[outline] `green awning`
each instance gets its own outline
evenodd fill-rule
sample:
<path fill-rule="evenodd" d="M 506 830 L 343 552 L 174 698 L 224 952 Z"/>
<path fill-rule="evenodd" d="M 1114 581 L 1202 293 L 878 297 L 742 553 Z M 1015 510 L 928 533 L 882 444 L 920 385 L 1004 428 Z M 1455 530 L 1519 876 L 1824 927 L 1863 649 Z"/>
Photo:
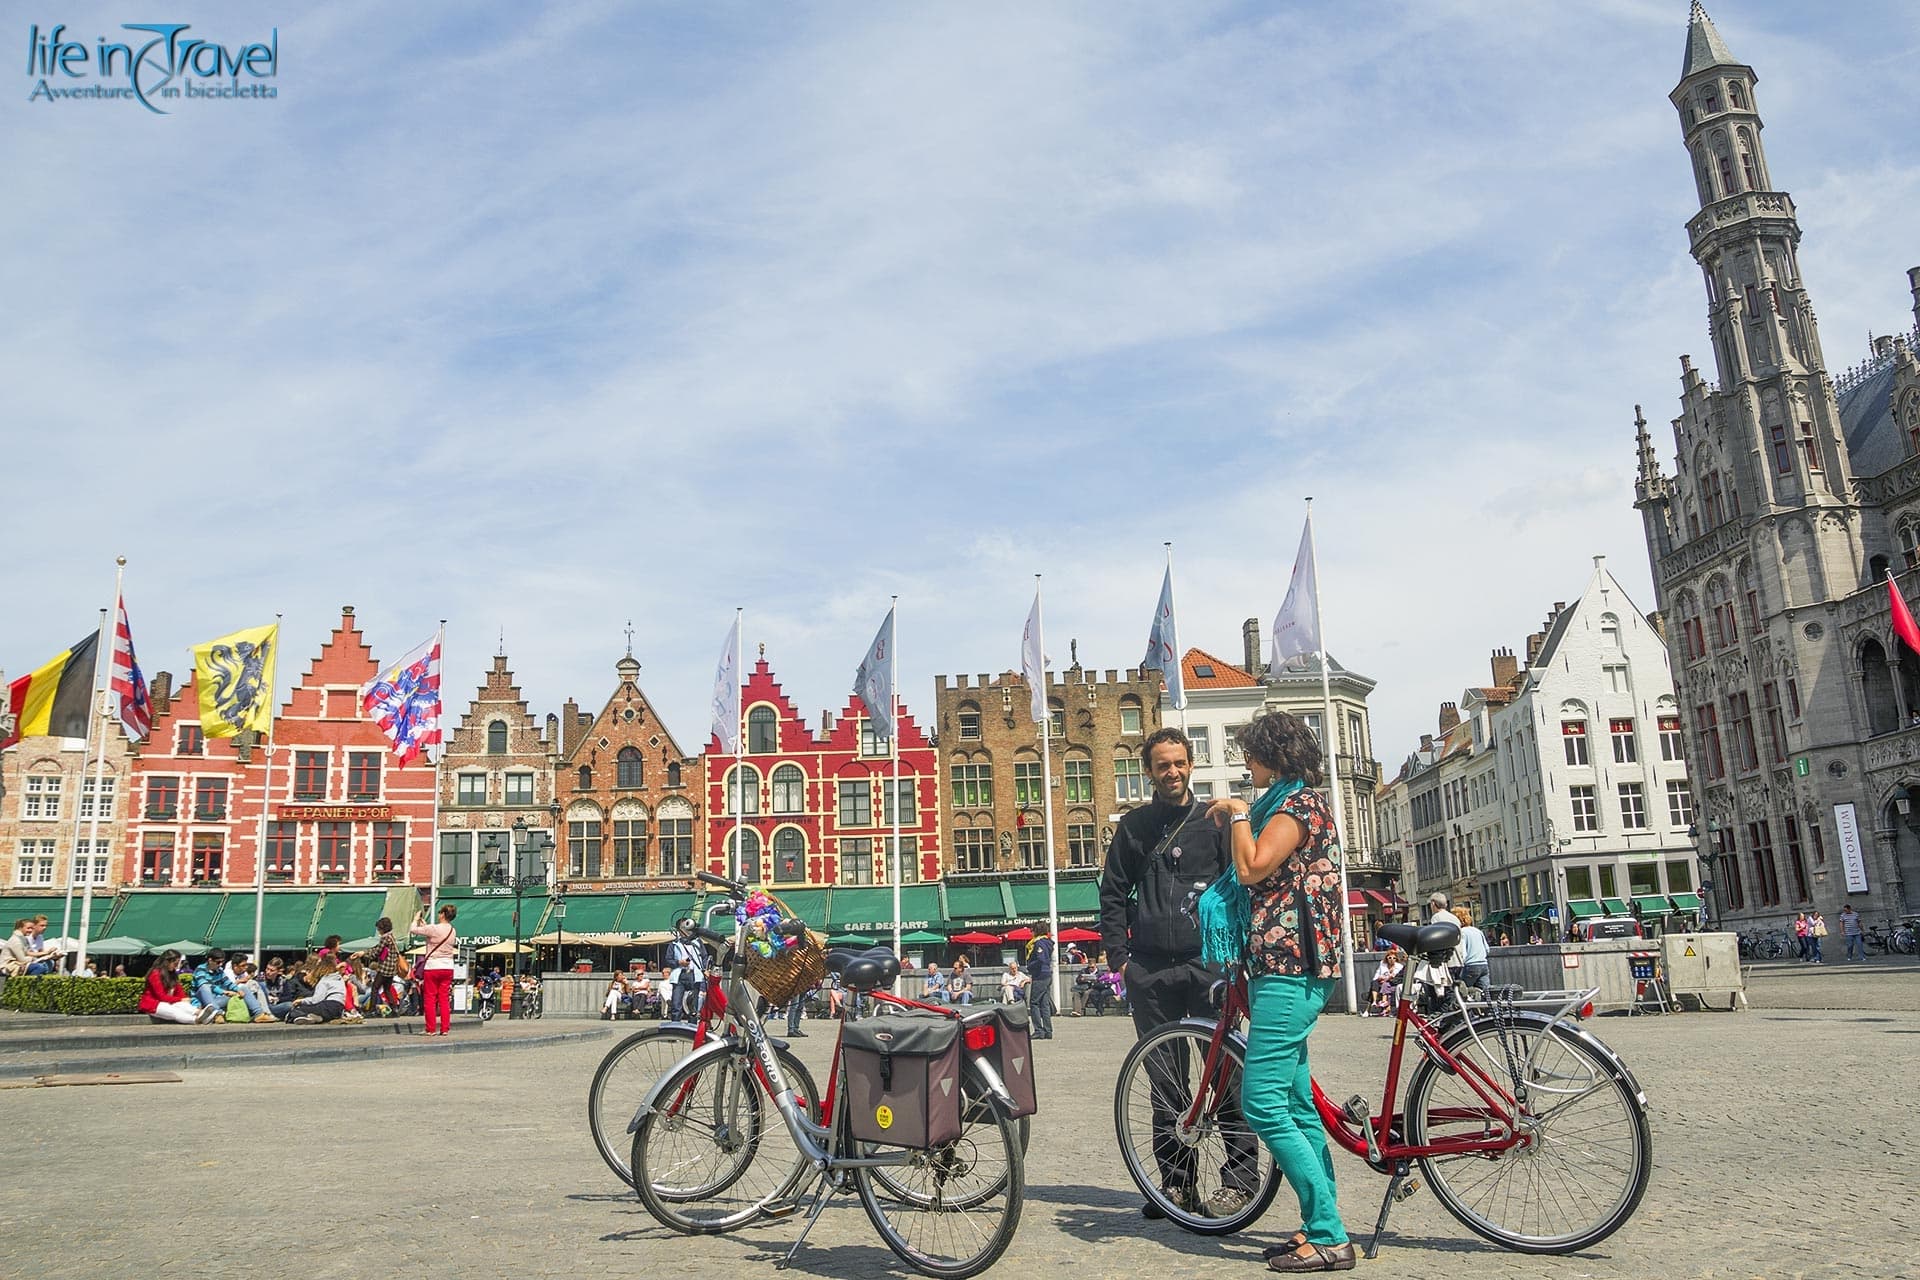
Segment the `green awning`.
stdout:
<path fill-rule="evenodd" d="M 1099 882 L 1091 879 L 1077 878 L 1057 880 L 1058 911 L 1061 921 L 1076 923 L 1096 921 L 1099 915 Z M 1040 882 L 1015 882 L 1011 887 L 1017 917 L 1032 922 L 1048 918 L 1048 897 L 1046 883 Z"/>
<path fill-rule="evenodd" d="M 1517 917 L 1517 922 L 1529 922 L 1544 918 L 1553 905 L 1549 903 L 1541 902 L 1528 905 L 1521 910 Z"/>
<path fill-rule="evenodd" d="M 440 904 L 456 906 L 455 931 L 459 941 L 482 946 L 512 940 L 516 935 L 513 918 L 516 901 L 511 895 L 467 898 L 452 898 L 442 894 Z M 523 940 L 539 932 L 538 924 L 546 909 L 546 899 L 543 895 L 523 897 L 520 936 Z"/>
<path fill-rule="evenodd" d="M 618 924 L 627 900 L 627 895 L 600 893 L 577 893 L 566 896 L 564 916 L 557 915 L 550 905 L 545 919 L 534 932 L 549 933 L 563 931 L 567 933 L 594 934 L 626 931 Z"/>
<path fill-rule="evenodd" d="M 137 937 L 150 940 L 176 940 L 205 942 L 226 895 L 221 891 L 131 891 L 113 921 L 115 935 Z"/>
<path fill-rule="evenodd" d="M 269 889 L 264 896 L 261 924 L 262 951 L 303 951 L 315 935 L 312 926 L 323 896 L 321 892 Z M 253 892 L 235 891 L 226 895 L 226 901 L 213 929 L 210 945 L 228 950 L 251 950 L 253 945 L 256 901 Z M 369 923 L 360 933 L 369 934 L 373 932 Z M 397 922 L 403 928 L 406 922 Z"/>
<path fill-rule="evenodd" d="M 1667 913 L 1670 909 L 1667 897 L 1663 895 L 1639 895 L 1634 898 L 1634 902 L 1639 908 L 1642 915 L 1661 915 Z"/>
<path fill-rule="evenodd" d="M 827 927 L 830 890 L 825 888 L 784 888 L 777 884 L 772 889 L 773 893 L 811 927 L 818 931 Z"/>
<path fill-rule="evenodd" d="M 694 914 L 695 895 L 684 891 L 628 895 L 619 923 L 620 932 L 637 933 L 671 931 L 677 918 Z"/>
<path fill-rule="evenodd" d="M 356 938 L 374 934 L 376 921 L 386 914 L 387 895 L 385 890 L 359 891 L 329 890 L 325 894 L 319 910 L 312 922 L 311 938 L 316 942 L 334 934 L 347 938 Z M 396 931 L 405 930 L 410 920 L 394 920 Z"/>
<path fill-rule="evenodd" d="M 1003 893 L 1005 882 L 993 881 L 957 885 L 948 883 L 944 888 L 946 917 L 950 924 L 959 925 L 959 930 L 1012 924 L 1017 918 L 1010 894 Z"/>
<path fill-rule="evenodd" d="M 1604 909 L 1600 902 L 1593 900 L 1570 900 L 1567 904 L 1567 908 L 1572 917 L 1577 920 L 1602 914 Z"/>
<path fill-rule="evenodd" d="M 1687 913 L 1698 913 L 1702 907 L 1702 900 L 1699 895 L 1683 892 L 1670 895 L 1671 901 L 1675 910 Z"/>
<path fill-rule="evenodd" d="M 892 887 L 862 887 L 837 887 L 830 892 L 828 904 L 828 926 L 833 932 L 841 934 L 868 933 L 890 933 L 895 924 Z M 921 929 L 938 922 L 938 890 L 936 886 L 913 885 L 900 887 L 900 924 L 903 929 Z"/>
<path fill-rule="evenodd" d="M 45 914 L 49 919 L 48 937 L 60 936 L 61 922 L 66 911 L 66 899 L 63 893 L 54 895 L 19 895 L 0 897 L 0 938 L 11 933 L 16 920 Z M 92 904 L 89 919 L 89 932 L 92 938 L 100 937 L 114 906 L 115 891 L 96 889 L 92 896 Z M 82 910 L 82 894 L 76 890 L 73 899 L 66 936 L 78 937 Z"/>
<path fill-rule="evenodd" d="M 1484 927 L 1498 927 L 1506 924 L 1511 916 L 1511 912 L 1506 910 L 1500 910 L 1490 913 L 1482 922 Z"/>
<path fill-rule="evenodd" d="M 1627 904 L 1621 899 L 1609 897 L 1602 900 L 1607 914 L 1611 916 L 1623 916 L 1628 914 Z"/>
<path fill-rule="evenodd" d="M 902 934 L 901 941 L 903 945 L 944 945 L 947 941 L 946 935 L 940 933 L 924 930 L 914 930 Z"/>

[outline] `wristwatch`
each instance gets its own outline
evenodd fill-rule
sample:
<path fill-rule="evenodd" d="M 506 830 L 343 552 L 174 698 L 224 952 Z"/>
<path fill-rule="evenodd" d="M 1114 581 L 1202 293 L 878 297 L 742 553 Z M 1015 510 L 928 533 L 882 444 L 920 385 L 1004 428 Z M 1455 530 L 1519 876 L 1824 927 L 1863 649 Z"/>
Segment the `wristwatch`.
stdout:
<path fill-rule="evenodd" d="M 1250 814 L 1243 812 L 1236 812 L 1231 815 L 1230 821 L 1235 823 L 1250 822 Z"/>

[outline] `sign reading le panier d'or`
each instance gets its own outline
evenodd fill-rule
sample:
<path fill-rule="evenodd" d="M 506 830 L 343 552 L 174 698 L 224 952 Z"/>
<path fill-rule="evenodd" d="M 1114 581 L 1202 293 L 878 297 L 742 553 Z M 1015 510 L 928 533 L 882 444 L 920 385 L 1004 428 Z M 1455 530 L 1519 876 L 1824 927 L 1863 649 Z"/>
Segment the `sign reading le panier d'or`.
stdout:
<path fill-rule="evenodd" d="M 367 822 L 383 822 L 392 820 L 393 810 L 391 805 L 379 804 L 281 804 L 276 811 L 276 818 L 281 821 L 305 822 L 324 821 Z"/>

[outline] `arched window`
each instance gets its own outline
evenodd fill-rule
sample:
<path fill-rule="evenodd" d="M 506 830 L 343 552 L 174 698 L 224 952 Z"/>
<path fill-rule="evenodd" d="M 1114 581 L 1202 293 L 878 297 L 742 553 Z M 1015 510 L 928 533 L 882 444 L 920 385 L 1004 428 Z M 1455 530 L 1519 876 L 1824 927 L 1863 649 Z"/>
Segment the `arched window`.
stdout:
<path fill-rule="evenodd" d="M 777 751 L 777 715 L 771 707 L 757 706 L 748 712 L 748 754 L 767 754 Z"/>
<path fill-rule="evenodd" d="M 577 788 L 581 790 L 590 790 L 593 784 L 591 767 L 585 766 L 580 766 L 577 775 Z"/>
<path fill-rule="evenodd" d="M 756 816 L 760 810 L 760 774 L 752 766 L 741 764 L 728 773 L 726 792 L 726 815 Z"/>
<path fill-rule="evenodd" d="M 1725 649 L 1738 641 L 1738 627 L 1728 586 L 1724 578 L 1716 577 L 1709 582 L 1706 591 L 1709 633 L 1715 650 Z"/>
<path fill-rule="evenodd" d="M 774 880 L 778 883 L 804 883 L 807 877 L 806 858 L 806 841 L 804 833 L 796 827 L 786 826 L 776 831 L 773 838 Z"/>
<path fill-rule="evenodd" d="M 638 788 L 644 786 L 644 760 L 641 752 L 636 747 L 626 746 L 618 752 L 616 760 L 616 786 L 622 788 Z"/>
<path fill-rule="evenodd" d="M 1750 562 L 1743 562 L 1739 568 L 1741 596 L 1745 608 L 1748 627 L 1751 634 L 1757 636 L 1761 633 L 1763 618 L 1761 597 L 1753 567 Z"/>
<path fill-rule="evenodd" d="M 1893 732 L 1902 726 L 1905 720 L 1898 705 L 1886 653 L 1878 640 L 1869 638 L 1861 646 L 1859 652 L 1859 676 L 1865 708 L 1868 714 L 1871 734 L 1876 735 Z"/>
<path fill-rule="evenodd" d="M 1910 569 L 1920 566 L 1920 526 L 1912 522 L 1902 523 L 1898 531 L 1898 538 L 1904 567 Z"/>
<path fill-rule="evenodd" d="M 1703 203 L 1709 203 L 1716 198 L 1711 175 L 1711 169 L 1704 148 L 1696 148 L 1693 154 L 1697 184 L 1700 198 Z"/>
<path fill-rule="evenodd" d="M 1739 81 L 1729 81 L 1726 86 L 1728 101 L 1735 110 L 1746 110 L 1745 96 Z"/>
<path fill-rule="evenodd" d="M 1684 593 L 1679 597 L 1678 606 L 1683 658 L 1688 661 L 1695 660 L 1705 655 L 1704 635 L 1697 600 L 1689 593 Z"/>
<path fill-rule="evenodd" d="M 1621 646 L 1620 621 L 1616 615 L 1609 613 L 1601 617 L 1601 636 L 1603 648 L 1610 651 L 1618 651 Z"/>
<path fill-rule="evenodd" d="M 668 763 L 666 771 L 667 778 L 666 785 L 670 787 L 678 787 L 682 785 L 682 765 L 677 761 Z"/>
<path fill-rule="evenodd" d="M 728 832 L 726 843 L 729 871 L 737 878 L 751 883 L 760 880 L 762 843 L 758 832 L 750 827 Z"/>
<path fill-rule="evenodd" d="M 1759 190 L 1762 185 L 1754 153 L 1752 134 L 1747 129 L 1743 128 L 1738 131 L 1738 148 L 1742 173 L 1748 190 Z"/>
<path fill-rule="evenodd" d="M 784 814 L 801 813 L 804 808 L 805 778 L 801 769 L 793 764 L 783 764 L 776 768 L 771 775 L 771 800 L 773 812 Z"/>
<path fill-rule="evenodd" d="M 488 725 L 487 736 L 487 753 L 491 755 L 502 755 L 508 753 L 508 725 L 503 721 L 493 721 Z"/>

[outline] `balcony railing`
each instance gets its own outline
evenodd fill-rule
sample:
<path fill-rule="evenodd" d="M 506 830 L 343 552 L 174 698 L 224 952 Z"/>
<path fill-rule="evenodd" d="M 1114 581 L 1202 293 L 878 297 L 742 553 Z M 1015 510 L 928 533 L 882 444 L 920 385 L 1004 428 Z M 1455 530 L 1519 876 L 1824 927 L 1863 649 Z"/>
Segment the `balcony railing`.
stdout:
<path fill-rule="evenodd" d="M 1380 766 L 1376 760 L 1344 754 L 1338 757 L 1338 767 L 1341 775 L 1358 783 L 1377 785 L 1380 778 Z"/>
<path fill-rule="evenodd" d="M 145 815 L 146 819 L 160 821 L 170 821 L 176 818 L 179 808 L 175 805 L 150 805 L 146 806 Z"/>

